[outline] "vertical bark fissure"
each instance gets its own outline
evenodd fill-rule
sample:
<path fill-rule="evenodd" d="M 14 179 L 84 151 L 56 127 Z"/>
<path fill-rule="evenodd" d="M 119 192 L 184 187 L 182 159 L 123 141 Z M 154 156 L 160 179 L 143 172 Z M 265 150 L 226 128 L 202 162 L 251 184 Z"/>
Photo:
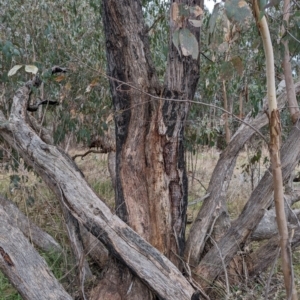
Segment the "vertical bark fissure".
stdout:
<path fill-rule="evenodd" d="M 185 247 L 185 233 L 188 183 L 186 173 L 184 150 L 184 125 L 189 109 L 189 105 L 186 101 L 180 102 L 174 102 L 165 100 L 162 104 L 162 112 L 163 118 L 159 119 L 159 128 L 160 134 L 166 134 L 164 146 L 164 158 L 169 185 L 169 193 L 171 208 L 172 223 L 170 228 L 171 232 L 170 250 L 181 255 L 182 255 Z M 170 33 L 168 61 L 165 79 L 165 88 L 163 94 L 163 98 L 170 99 L 193 99 L 199 78 L 200 69 L 199 62 L 199 55 L 197 61 L 190 56 L 186 57 L 180 54 L 172 42 L 172 38 L 175 28 L 171 28 Z M 199 43 L 200 32 L 199 28 L 191 27 L 186 20 L 185 26 L 191 31 Z M 197 5 L 204 7 L 202 1 L 193 1 L 182 0 L 176 1 L 178 4 Z M 179 260 L 174 257 L 173 262 Z"/>
<path fill-rule="evenodd" d="M 152 98 L 111 80 L 110 84 L 116 115 L 116 204 L 117 214 L 124 220 L 136 231 L 169 258 L 175 265 L 179 264 L 178 254 L 182 254 L 184 248 L 187 199 L 187 181 L 185 167 L 183 139 L 184 124 L 188 111 L 189 106 L 187 102 L 176 102 L 164 100 L 157 102 L 148 103 Z M 164 89 L 159 86 L 149 52 L 149 46 L 143 23 L 141 6 L 139 1 L 128 0 L 118 1 L 109 0 L 103 2 L 103 15 L 106 37 L 108 72 L 110 76 L 137 86 L 144 91 L 169 99 L 193 99 L 199 77 L 199 61 L 188 57 L 180 56 L 172 43 L 172 31 L 170 37 L 170 49 Z M 200 1 L 177 1 L 189 5 L 201 5 Z M 187 24 L 195 36 L 199 41 L 199 28 L 193 28 Z"/>
<path fill-rule="evenodd" d="M 111 80 L 110 83 L 114 106 L 116 113 L 115 119 L 116 127 L 116 213 L 137 232 L 150 241 L 151 231 L 150 216 L 145 171 L 146 167 L 145 162 L 146 135 L 149 118 L 149 97 L 137 91 L 131 89 L 125 84 Z M 156 86 L 156 78 L 154 70 L 151 64 L 148 41 L 145 32 L 142 16 L 142 9 L 139 1 L 122 1 L 103 1 L 103 15 L 106 37 L 108 72 L 110 76 L 123 82 L 132 84 L 149 93 L 151 88 Z"/>

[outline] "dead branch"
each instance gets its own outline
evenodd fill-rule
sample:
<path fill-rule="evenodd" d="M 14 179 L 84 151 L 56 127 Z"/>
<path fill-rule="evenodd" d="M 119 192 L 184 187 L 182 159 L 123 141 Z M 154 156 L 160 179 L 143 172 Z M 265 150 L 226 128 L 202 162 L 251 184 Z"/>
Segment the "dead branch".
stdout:
<path fill-rule="evenodd" d="M 55 193 L 63 206 L 71 213 L 73 217 L 105 245 L 112 253 L 116 257 L 140 278 L 160 297 L 166 299 L 190 299 L 195 291 L 178 269 L 162 254 L 142 238 L 115 215 L 111 213 L 110 209 L 100 200 L 68 158 L 64 155 L 54 146 L 44 143 L 28 125 L 25 121 L 27 103 L 30 90 L 26 85 L 17 91 L 13 101 L 11 116 L 9 122 L 0 114 L 0 123 L 5 124 L 0 132 L 2 136 L 12 147 L 16 149 L 27 163 L 33 167 Z"/>
<path fill-rule="evenodd" d="M 19 228 L 25 236 L 31 240 L 36 246 L 46 252 L 53 252 L 61 254 L 63 251 L 61 247 L 58 242 L 54 240 L 52 236 L 45 232 L 39 227 L 32 222 L 19 210 L 15 204 L 7 199 L 0 195 L 0 205 L 3 210 L 11 217 L 10 221 L 12 225 Z"/>
<path fill-rule="evenodd" d="M 12 284 L 18 291 L 21 295 L 23 299 L 32 300 L 44 300 L 53 299 L 57 300 L 61 299 L 68 300 L 72 300 L 72 298 L 64 289 L 52 274 L 45 261 L 37 252 L 22 233 L 15 225 L 15 221 L 3 209 L 0 204 L 0 269 L 9 279 Z"/>
<path fill-rule="evenodd" d="M 92 153 L 100 154 L 107 153 L 107 151 L 105 150 L 93 150 L 91 149 L 82 154 L 77 154 L 73 156 L 72 157 L 73 161 L 74 160 L 78 157 L 82 157 L 80 158 L 82 159 L 89 154 Z"/>

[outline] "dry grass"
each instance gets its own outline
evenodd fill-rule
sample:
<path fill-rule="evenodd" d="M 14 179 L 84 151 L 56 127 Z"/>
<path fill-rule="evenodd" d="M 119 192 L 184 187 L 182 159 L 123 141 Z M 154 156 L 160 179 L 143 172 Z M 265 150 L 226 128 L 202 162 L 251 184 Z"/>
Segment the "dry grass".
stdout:
<path fill-rule="evenodd" d="M 65 249 L 67 253 L 71 253 L 63 220 L 58 201 L 45 184 L 33 172 L 28 170 L 21 164 L 17 173 L 12 171 L 2 171 L 0 175 L 0 193 L 15 202 L 24 213 L 28 216 L 38 225 L 53 236 Z M 267 151 L 263 150 L 262 159 L 246 172 L 246 168 L 253 153 L 249 150 L 240 153 L 227 195 L 228 210 L 231 218 L 236 218 L 242 210 L 251 193 L 252 188 L 257 184 L 266 167 L 263 163 L 263 158 L 267 155 Z M 213 169 L 217 162 L 220 154 L 216 149 L 200 149 L 195 155 L 187 154 L 187 168 L 189 180 L 189 202 L 205 195 Z M 113 211 L 114 207 L 114 193 L 107 166 L 107 154 L 92 154 L 83 159 L 77 158 L 76 163 L 83 172 L 87 180 L 98 195 Z M 233 286 L 231 290 L 232 294 L 230 299 L 263 299 L 264 288 L 268 274 L 262 274 L 261 281 Z M 279 263 L 272 280 L 272 287 L 276 287 L 271 294 L 274 299 L 284 299 L 284 293 L 280 265 Z M 74 269 L 73 261 L 71 255 L 61 259 L 57 265 L 53 264 L 55 273 L 60 277 L 67 273 L 70 269 Z M 14 292 L 0 274 L 0 299 L 19 299 Z M 295 251 L 294 256 L 296 285 L 300 286 L 300 251 Z M 188 207 L 188 215 L 190 220 L 195 218 L 201 206 L 201 203 Z M 68 290 L 73 284 L 72 277 L 63 283 Z M 45 256 L 48 260 L 53 262 L 53 258 Z M 9 295 L 2 298 L 2 294 Z"/>

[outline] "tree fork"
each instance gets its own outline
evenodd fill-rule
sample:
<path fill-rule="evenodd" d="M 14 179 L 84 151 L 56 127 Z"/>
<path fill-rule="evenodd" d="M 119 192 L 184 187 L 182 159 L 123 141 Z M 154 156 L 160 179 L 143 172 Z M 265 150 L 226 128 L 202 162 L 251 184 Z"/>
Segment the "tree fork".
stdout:
<path fill-rule="evenodd" d="M 27 164 L 32 166 L 35 170 L 45 181 L 54 192 L 63 205 L 68 209 L 72 216 L 106 246 L 117 259 L 125 265 L 151 289 L 161 298 L 171 300 L 175 299 L 190 300 L 195 290 L 177 268 L 163 255 L 147 242 L 114 214 L 110 210 L 97 196 L 87 183 L 81 173 L 76 167 L 72 159 L 65 155 L 53 145 L 49 145 L 42 141 L 38 135 L 30 128 L 26 122 L 27 105 L 30 88 L 24 86 L 17 91 L 14 97 L 9 122 L 0 110 L 0 134 L 23 158 Z"/>

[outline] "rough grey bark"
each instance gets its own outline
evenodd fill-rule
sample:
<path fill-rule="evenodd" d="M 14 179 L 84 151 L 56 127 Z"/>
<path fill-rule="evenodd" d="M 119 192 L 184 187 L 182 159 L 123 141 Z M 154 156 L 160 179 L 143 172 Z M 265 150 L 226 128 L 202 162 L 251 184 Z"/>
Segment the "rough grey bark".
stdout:
<path fill-rule="evenodd" d="M 5 211 L 11 218 L 11 224 L 19 228 L 26 237 L 35 245 L 40 249 L 46 252 L 54 253 L 63 253 L 63 250 L 59 244 L 55 239 L 32 222 L 19 210 L 15 204 L 7 199 L 0 195 L 0 204 Z M 85 254 L 91 256 L 92 258 L 99 266 L 103 268 L 109 260 L 108 255 L 109 255 L 108 251 L 101 242 L 88 232 L 84 227 L 80 226 L 80 234 L 82 238 L 85 252 Z"/>
<path fill-rule="evenodd" d="M 207 192 L 210 195 L 204 201 L 202 206 L 192 226 L 187 240 L 184 257 L 187 262 L 192 266 L 196 266 L 199 262 L 204 248 L 208 233 L 214 221 L 218 220 L 220 214 L 224 211 L 223 207 L 226 206 L 226 194 L 238 154 L 246 142 L 255 132 L 249 126 L 242 124 L 232 138 L 230 143 L 221 154 L 217 164 L 213 172 Z M 268 124 L 268 119 L 263 109 L 255 118 L 252 117 L 250 112 L 244 121 L 248 123 L 257 129 L 259 129 Z M 286 100 L 286 92 L 285 92 L 277 98 L 279 108 L 284 107 Z M 295 89 L 297 93 L 300 91 L 300 82 L 295 84 Z"/>
<path fill-rule="evenodd" d="M 81 224 L 80 228 L 80 232 L 83 242 L 84 248 L 86 255 L 89 255 L 98 265 L 102 270 L 108 264 L 109 260 L 109 253 L 105 246 L 95 237 L 83 226 Z"/>
<path fill-rule="evenodd" d="M 260 247 L 254 252 L 250 255 L 249 262 L 249 276 L 252 277 L 257 276 L 261 273 L 267 270 L 274 261 L 274 259 L 278 258 L 277 254 L 280 247 L 279 244 L 279 235 L 275 235 L 267 241 L 264 245 Z M 295 249 L 300 246 L 300 231 L 298 230 L 294 232 L 293 238 L 291 244 L 292 249 Z"/>
<path fill-rule="evenodd" d="M 254 191 L 237 220 L 233 222 L 231 227 L 227 232 L 220 240 L 216 246 L 212 247 L 208 253 L 204 256 L 198 266 L 194 270 L 195 274 L 195 279 L 201 281 L 202 285 L 207 288 L 223 270 L 222 261 L 220 257 L 219 249 L 222 249 L 222 254 L 226 267 L 237 252 L 237 251 L 242 250 L 247 240 L 260 221 L 263 217 L 266 209 L 272 204 L 273 189 L 272 184 L 272 177 L 271 173 L 268 169 L 265 174 Z M 300 123 L 299 120 L 292 129 L 287 139 L 281 149 L 281 157 L 283 177 L 284 182 L 288 180 L 291 172 L 295 167 L 300 159 L 300 134 L 299 127 Z M 198 277 L 201 276 L 207 280 L 203 281 Z"/>
<path fill-rule="evenodd" d="M 276 217 L 275 208 L 273 207 L 266 211 L 263 217 L 251 235 L 251 240 L 258 241 L 268 239 L 277 234 L 278 234 L 278 228 L 276 222 Z M 288 222 L 289 228 L 293 228 L 299 226 L 297 216 L 299 213 L 299 209 L 291 209 L 291 206 L 295 203 L 299 201 L 300 197 L 300 191 L 295 191 L 291 193 L 284 196 L 286 203 L 285 210 Z"/>
<path fill-rule="evenodd" d="M 90 269 L 88 262 L 87 262 L 81 235 L 80 232 L 80 225 L 78 221 L 70 212 L 66 206 L 62 205 L 62 210 L 68 235 L 70 242 L 72 251 L 76 260 L 78 277 L 79 286 L 82 288 L 86 279 L 91 279 L 93 275 Z M 84 293 L 83 289 L 81 293 Z"/>
<path fill-rule="evenodd" d="M 60 245 L 55 239 L 32 222 L 19 210 L 15 204 L 7 199 L 0 195 L 0 205 L 4 210 L 11 218 L 11 224 L 16 227 L 18 227 L 27 238 L 33 242 L 37 247 L 46 252 L 62 253 L 63 251 Z"/>
<path fill-rule="evenodd" d="M 57 196 L 61 203 L 71 214 L 79 222 L 108 248 L 115 257 L 125 265 L 162 299 L 191 299 L 194 289 L 175 266 L 163 255 L 146 241 L 115 215 L 113 215 L 109 209 L 97 196 L 87 183 L 71 159 L 55 147 L 42 141 L 32 129 L 28 127 L 25 121 L 27 104 L 30 88 L 27 84 L 16 92 L 9 121 L 4 118 L 3 114 L 0 115 L 1 128 L 0 133 L 5 140 L 22 156 L 26 163 L 34 167 L 36 171 L 45 181 Z"/>
<path fill-rule="evenodd" d="M 15 227 L 15 222 L 12 217 L 7 214 L 0 204 L 0 269 L 9 279 L 12 284 L 24 299 L 31 300 L 71 300 L 72 298 L 64 289 L 51 272 L 44 260 L 32 246 L 27 239 L 22 233 L 19 228 Z"/>

